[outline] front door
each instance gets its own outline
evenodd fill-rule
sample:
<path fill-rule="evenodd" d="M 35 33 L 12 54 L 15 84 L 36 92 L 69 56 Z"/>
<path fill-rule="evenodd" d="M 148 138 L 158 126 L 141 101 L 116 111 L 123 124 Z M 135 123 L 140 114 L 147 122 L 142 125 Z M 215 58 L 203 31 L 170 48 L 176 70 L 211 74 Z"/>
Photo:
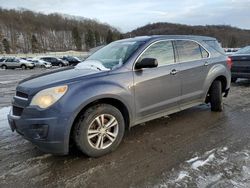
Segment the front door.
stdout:
<path fill-rule="evenodd" d="M 175 58 L 172 41 L 160 41 L 151 45 L 144 51 L 140 57 L 137 62 L 141 61 L 144 58 L 153 58 L 157 59 L 158 63 L 158 67 L 154 68 L 150 68 L 139 70 L 134 70 L 135 103 L 137 116 L 139 121 L 150 116 L 160 114 L 167 111 L 179 109 L 179 100 L 181 92 L 181 85 L 179 76 L 178 72 L 179 68 L 179 64 L 175 64 Z"/>

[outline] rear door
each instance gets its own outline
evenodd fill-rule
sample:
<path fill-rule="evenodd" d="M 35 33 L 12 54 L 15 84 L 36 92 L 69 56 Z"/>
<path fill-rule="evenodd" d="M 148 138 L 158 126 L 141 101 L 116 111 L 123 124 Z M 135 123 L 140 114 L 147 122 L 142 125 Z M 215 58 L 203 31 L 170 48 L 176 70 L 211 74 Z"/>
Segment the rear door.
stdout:
<path fill-rule="evenodd" d="M 181 108 L 187 107 L 197 102 L 197 103 L 201 102 L 202 98 L 204 95 L 203 86 L 209 70 L 210 63 L 209 54 L 207 50 L 198 43 L 194 41 L 188 40 L 176 40 L 174 43 L 177 55 L 177 60 L 180 65 L 180 69 L 179 73 L 181 81 L 181 97 L 180 102 Z"/>
<path fill-rule="evenodd" d="M 175 63 L 175 58 L 172 41 L 160 41 L 153 44 L 146 49 L 142 54 L 138 60 L 139 61 L 145 58 L 153 58 L 157 59 L 158 63 L 158 67 L 154 68 L 150 68 L 141 70 L 135 70 L 134 73 L 135 101 L 137 116 L 140 122 L 140 120 L 149 116 L 160 114 L 163 112 L 179 109 L 179 98 L 181 93 L 179 73 L 175 73 L 179 70 L 179 65 Z"/>
<path fill-rule="evenodd" d="M 6 64 L 8 68 L 15 68 L 14 58 L 8 58 L 7 60 L 6 58 L 5 64 Z"/>

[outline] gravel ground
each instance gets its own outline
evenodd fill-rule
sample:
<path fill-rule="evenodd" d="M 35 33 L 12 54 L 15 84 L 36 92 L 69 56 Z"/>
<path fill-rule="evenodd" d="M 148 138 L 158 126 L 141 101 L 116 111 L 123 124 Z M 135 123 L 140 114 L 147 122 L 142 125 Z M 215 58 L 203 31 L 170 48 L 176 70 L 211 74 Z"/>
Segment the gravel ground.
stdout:
<path fill-rule="evenodd" d="M 33 70 L 14 70 L 0 71 L 0 187 L 112 187 L 116 188 L 131 187 L 250 187 L 250 115 L 250 80 L 241 80 L 232 85 L 230 95 L 225 101 L 225 110 L 221 113 L 214 113 L 210 111 L 209 105 L 202 105 L 134 127 L 126 134 L 124 140 L 115 152 L 97 159 L 89 158 L 76 151 L 66 156 L 55 156 L 41 152 L 37 148 L 17 134 L 10 131 L 6 117 L 11 105 L 11 99 L 15 92 L 15 87 L 20 80 L 31 75 L 46 71 L 37 69 Z"/>

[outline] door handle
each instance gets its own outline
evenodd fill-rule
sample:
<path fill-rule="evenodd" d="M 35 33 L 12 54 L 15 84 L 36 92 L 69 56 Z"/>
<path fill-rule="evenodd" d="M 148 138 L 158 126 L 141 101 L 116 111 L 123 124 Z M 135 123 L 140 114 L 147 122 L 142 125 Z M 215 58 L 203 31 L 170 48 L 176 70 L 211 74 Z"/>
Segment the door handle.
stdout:
<path fill-rule="evenodd" d="M 176 75 L 177 74 L 177 70 L 175 69 L 174 69 L 169 73 L 172 75 Z"/>
<path fill-rule="evenodd" d="M 206 62 L 205 61 L 204 66 L 208 66 L 209 64 L 210 63 Z"/>

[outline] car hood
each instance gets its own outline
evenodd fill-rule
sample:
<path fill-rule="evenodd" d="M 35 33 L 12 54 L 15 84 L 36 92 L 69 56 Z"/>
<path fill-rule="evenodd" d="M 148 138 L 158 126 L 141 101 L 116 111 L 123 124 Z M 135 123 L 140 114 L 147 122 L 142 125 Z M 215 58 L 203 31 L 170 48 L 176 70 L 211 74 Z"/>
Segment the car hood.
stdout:
<path fill-rule="evenodd" d="M 87 69 L 66 68 L 54 71 L 50 71 L 46 73 L 41 74 L 32 76 L 21 81 L 17 87 L 17 90 L 29 94 L 36 92 L 40 90 L 58 85 L 61 85 L 76 81 L 80 81 L 87 76 L 93 75 L 92 76 L 101 74 L 102 73 L 107 73 L 107 71 L 102 71 Z"/>

